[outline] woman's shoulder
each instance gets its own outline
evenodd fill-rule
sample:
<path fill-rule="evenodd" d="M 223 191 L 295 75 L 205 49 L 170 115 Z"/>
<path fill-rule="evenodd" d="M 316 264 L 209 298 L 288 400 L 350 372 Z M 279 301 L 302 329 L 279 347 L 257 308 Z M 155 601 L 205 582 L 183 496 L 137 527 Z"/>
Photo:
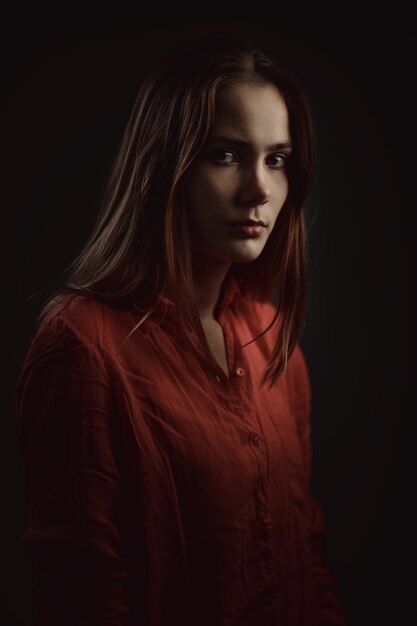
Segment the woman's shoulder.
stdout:
<path fill-rule="evenodd" d="M 44 341 L 81 343 L 90 348 L 108 351 L 118 340 L 122 341 L 132 328 L 134 320 L 128 307 L 115 306 L 110 303 L 104 302 L 86 293 L 78 294 L 74 293 L 61 296 L 54 301 L 35 328 L 34 342 Z"/>

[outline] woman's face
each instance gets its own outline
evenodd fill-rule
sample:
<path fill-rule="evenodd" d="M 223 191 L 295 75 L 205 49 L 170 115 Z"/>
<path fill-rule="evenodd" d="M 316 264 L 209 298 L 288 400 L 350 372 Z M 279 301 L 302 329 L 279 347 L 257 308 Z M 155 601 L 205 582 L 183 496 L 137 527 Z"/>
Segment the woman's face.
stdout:
<path fill-rule="evenodd" d="M 262 251 L 288 194 L 288 179 L 285 161 L 292 150 L 287 107 L 277 88 L 272 84 L 245 83 L 229 87 L 219 94 L 214 127 L 201 153 L 193 163 L 187 175 L 185 186 L 185 194 L 192 246 L 201 255 L 229 262 L 248 262 L 257 258 Z M 232 224 L 250 219 L 262 221 L 265 225 L 259 233 L 246 231 Z"/>

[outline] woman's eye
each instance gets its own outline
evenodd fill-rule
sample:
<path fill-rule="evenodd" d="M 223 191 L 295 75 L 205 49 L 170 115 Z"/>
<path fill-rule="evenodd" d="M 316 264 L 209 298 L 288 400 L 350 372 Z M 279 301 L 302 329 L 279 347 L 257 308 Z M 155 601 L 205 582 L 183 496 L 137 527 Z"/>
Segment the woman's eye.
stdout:
<path fill-rule="evenodd" d="M 273 154 L 268 157 L 269 164 L 273 167 L 277 169 L 281 169 L 285 165 L 285 161 L 286 157 L 284 155 L 278 154 Z"/>
<path fill-rule="evenodd" d="M 236 157 L 235 156 L 232 152 L 225 150 L 217 150 L 212 153 L 212 156 L 213 160 L 219 163 L 226 164 L 236 161 Z"/>

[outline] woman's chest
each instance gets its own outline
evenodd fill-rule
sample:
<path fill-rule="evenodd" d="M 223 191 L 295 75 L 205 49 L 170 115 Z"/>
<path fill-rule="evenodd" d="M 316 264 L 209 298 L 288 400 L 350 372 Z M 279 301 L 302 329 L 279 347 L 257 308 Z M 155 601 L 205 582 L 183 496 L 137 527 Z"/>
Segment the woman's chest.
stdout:
<path fill-rule="evenodd" d="M 249 506 L 260 483 L 274 484 L 275 500 L 270 505 L 277 510 L 284 506 L 289 493 L 291 482 L 301 482 L 302 460 L 295 424 L 285 392 L 276 392 L 269 402 L 261 402 L 257 396 L 251 398 L 237 390 L 216 394 L 209 386 L 199 388 L 190 381 L 188 389 L 176 384 L 164 384 L 165 392 L 132 395 L 130 401 L 131 424 L 135 433 L 130 442 L 130 454 L 138 455 L 141 471 L 157 480 L 161 473 L 168 475 L 181 504 L 191 511 L 196 522 L 203 524 L 221 524 Z"/>

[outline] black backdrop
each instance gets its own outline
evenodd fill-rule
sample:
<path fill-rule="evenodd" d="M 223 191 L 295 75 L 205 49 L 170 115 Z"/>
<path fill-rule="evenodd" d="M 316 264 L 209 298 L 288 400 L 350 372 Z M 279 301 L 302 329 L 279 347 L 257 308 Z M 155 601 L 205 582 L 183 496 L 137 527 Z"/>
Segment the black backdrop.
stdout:
<path fill-rule="evenodd" d="M 24 483 L 14 415 L 14 385 L 44 297 L 82 246 L 93 223 L 105 181 L 147 63 L 190 35 L 228 33 L 248 38 L 296 72 L 310 95 L 318 129 L 317 181 L 306 210 L 309 229 L 309 304 L 301 342 L 308 362 L 313 390 L 313 488 L 326 513 L 329 562 L 339 583 L 350 626 L 411 625 L 417 617 L 414 599 L 415 526 L 413 511 L 416 434 L 411 398 L 415 377 L 415 265 L 412 183 L 415 179 L 415 103 L 413 93 L 415 44 L 410 17 L 396 9 L 366 17 L 362 12 L 339 9 L 339 14 L 304 14 L 301 9 L 290 18 L 279 14 L 260 18 L 237 16 L 214 20 L 148 19 L 124 15 L 101 15 L 100 25 L 92 19 L 48 16 L 49 27 L 39 13 L 25 14 L 4 23 L 2 62 L 6 87 L 2 110 L 3 281 L 5 285 L 6 393 L 4 454 L 3 568 L 6 578 L 0 624 L 33 626 L 34 622 L 33 571 L 19 540 L 27 522 Z"/>

